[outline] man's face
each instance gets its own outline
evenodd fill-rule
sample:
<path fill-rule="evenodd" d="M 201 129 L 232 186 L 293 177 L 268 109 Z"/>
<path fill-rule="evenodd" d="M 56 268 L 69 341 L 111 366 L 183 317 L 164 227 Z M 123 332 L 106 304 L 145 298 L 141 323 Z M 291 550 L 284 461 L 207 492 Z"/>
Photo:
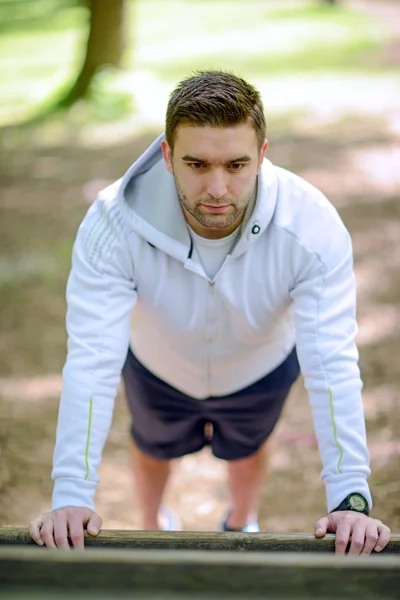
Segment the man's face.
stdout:
<path fill-rule="evenodd" d="M 219 238 L 230 234 L 241 222 L 247 205 L 251 197 L 267 146 L 267 141 L 259 152 L 255 130 L 248 124 L 242 124 L 238 126 L 225 128 L 221 127 L 181 125 L 176 129 L 173 153 L 166 141 L 162 141 L 162 149 L 167 168 L 174 177 L 179 198 L 187 221 L 197 233 L 209 238 Z"/>

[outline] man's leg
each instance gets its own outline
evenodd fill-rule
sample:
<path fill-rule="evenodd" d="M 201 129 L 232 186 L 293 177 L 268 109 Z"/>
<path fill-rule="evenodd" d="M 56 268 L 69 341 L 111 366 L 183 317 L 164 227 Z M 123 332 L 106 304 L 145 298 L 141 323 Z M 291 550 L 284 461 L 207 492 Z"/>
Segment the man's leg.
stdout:
<path fill-rule="evenodd" d="M 136 444 L 132 441 L 131 446 L 132 463 L 137 495 L 142 516 L 142 525 L 144 529 L 156 530 L 160 529 L 160 524 L 158 518 L 159 509 L 171 468 L 171 461 L 155 459 L 146 454 L 139 449 Z"/>
<path fill-rule="evenodd" d="M 231 510 L 226 523 L 229 529 L 242 529 L 251 523 L 257 522 L 257 516 L 261 499 L 263 485 L 268 471 L 269 445 L 268 441 L 281 415 L 283 406 L 292 385 L 299 375 L 300 370 L 295 347 L 287 358 L 275 369 L 259 380 L 241 390 L 230 395 L 209 400 L 207 405 L 209 412 L 208 417 L 213 426 L 213 434 L 211 442 L 213 454 L 217 457 L 228 461 L 229 484 L 231 496 Z M 249 457 L 248 454 L 254 447 L 254 452 Z"/>
<path fill-rule="evenodd" d="M 171 460 L 200 450 L 205 445 L 204 430 L 205 421 L 203 403 L 196 399 L 191 398 L 159 379 L 142 365 L 129 348 L 123 371 L 126 398 L 132 417 L 131 433 L 132 441 L 131 452 L 133 471 L 142 518 L 142 526 L 146 529 L 160 529 L 163 525 L 167 528 L 179 527 L 178 518 L 172 518 L 171 511 L 162 511 L 159 515 L 159 509 L 171 469 L 175 461 Z"/>
<path fill-rule="evenodd" d="M 241 529 L 251 522 L 256 522 L 257 520 L 262 491 L 262 487 L 268 472 L 268 461 L 269 457 L 268 442 L 265 442 L 258 450 L 257 452 L 248 457 L 236 460 L 228 461 L 228 478 L 231 497 L 231 509 L 227 522 L 228 527 L 232 529 Z"/>

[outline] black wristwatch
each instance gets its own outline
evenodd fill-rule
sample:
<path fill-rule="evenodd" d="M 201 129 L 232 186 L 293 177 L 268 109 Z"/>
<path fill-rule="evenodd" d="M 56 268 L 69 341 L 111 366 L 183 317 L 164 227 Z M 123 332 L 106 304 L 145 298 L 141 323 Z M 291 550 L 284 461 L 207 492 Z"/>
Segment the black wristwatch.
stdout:
<path fill-rule="evenodd" d="M 341 503 L 338 507 L 330 512 L 343 511 L 348 510 L 353 511 L 367 515 L 369 515 L 369 509 L 367 500 L 359 493 L 352 493 L 347 496 Z"/>

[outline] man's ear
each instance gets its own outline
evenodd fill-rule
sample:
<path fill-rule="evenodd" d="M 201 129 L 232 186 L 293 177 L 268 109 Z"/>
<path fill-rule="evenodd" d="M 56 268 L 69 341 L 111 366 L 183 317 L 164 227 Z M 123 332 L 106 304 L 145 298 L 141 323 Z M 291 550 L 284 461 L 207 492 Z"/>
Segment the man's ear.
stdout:
<path fill-rule="evenodd" d="M 161 148 L 164 160 L 168 171 L 172 174 L 173 174 L 172 158 L 172 151 L 166 139 L 163 139 L 161 143 Z"/>
<path fill-rule="evenodd" d="M 266 138 L 265 141 L 261 149 L 260 155 L 259 170 L 260 171 L 261 169 L 265 153 L 266 153 L 268 146 L 268 141 Z"/>

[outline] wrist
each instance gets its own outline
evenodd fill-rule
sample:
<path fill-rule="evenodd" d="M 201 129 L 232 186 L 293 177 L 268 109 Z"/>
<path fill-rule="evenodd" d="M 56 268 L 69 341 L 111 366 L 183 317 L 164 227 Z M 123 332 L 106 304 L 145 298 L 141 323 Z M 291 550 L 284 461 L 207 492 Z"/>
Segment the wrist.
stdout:
<path fill-rule="evenodd" d="M 341 503 L 334 509 L 330 512 L 344 511 L 348 510 L 362 514 L 369 515 L 369 510 L 368 503 L 366 499 L 362 494 L 358 493 L 352 493 L 347 495 Z"/>

